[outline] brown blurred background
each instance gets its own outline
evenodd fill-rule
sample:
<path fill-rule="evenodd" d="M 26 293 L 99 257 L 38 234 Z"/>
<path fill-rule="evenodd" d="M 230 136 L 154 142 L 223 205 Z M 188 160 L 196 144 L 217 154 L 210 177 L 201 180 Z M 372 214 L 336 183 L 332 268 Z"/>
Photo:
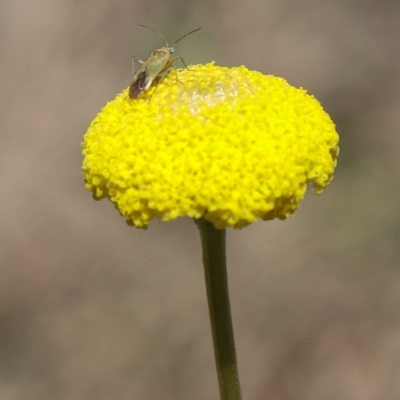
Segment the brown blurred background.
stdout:
<path fill-rule="evenodd" d="M 400 185 L 400 5 L 399 1 L 323 0 L 234 0 L 195 1 L 163 0 L 1 0 L 0 5 L 0 400 L 107 400 L 114 399 L 191 400 L 218 399 L 218 395 L 198 235 L 192 220 L 183 219 L 168 223 L 154 222 L 146 232 L 127 226 L 108 201 L 94 202 L 82 183 L 80 142 L 91 120 L 105 103 L 130 83 L 132 55 L 144 58 L 163 43 L 155 34 L 138 26 L 139 22 L 160 30 L 171 42 L 184 33 L 200 26 L 204 29 L 178 43 L 176 50 L 189 63 L 215 62 L 224 66 L 246 65 L 250 69 L 285 77 L 292 85 L 305 87 L 320 100 L 335 122 L 341 137 L 341 152 L 336 177 L 321 198 L 309 193 L 298 212 L 290 220 L 255 224 L 240 231 L 228 230 L 228 256 L 232 305 L 243 396 L 247 400 L 361 400 L 400 399 L 400 219 L 399 215 Z"/>

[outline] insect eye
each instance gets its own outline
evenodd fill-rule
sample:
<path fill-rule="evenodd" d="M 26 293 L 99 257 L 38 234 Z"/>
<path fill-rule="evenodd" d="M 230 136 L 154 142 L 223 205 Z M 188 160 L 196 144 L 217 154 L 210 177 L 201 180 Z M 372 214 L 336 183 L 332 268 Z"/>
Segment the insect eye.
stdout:
<path fill-rule="evenodd" d="M 167 49 L 170 51 L 168 52 L 173 53 L 174 52 L 174 48 L 171 47 Z"/>

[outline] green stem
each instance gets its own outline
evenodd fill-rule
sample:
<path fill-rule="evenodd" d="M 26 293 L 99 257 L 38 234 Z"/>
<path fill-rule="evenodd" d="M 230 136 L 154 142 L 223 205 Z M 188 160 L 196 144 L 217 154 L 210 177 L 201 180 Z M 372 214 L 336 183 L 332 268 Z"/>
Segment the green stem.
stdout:
<path fill-rule="evenodd" d="M 203 219 L 195 220 L 199 228 L 201 237 L 208 303 L 213 339 L 214 349 L 220 392 L 221 400 L 241 400 L 241 396 L 234 340 L 233 329 L 230 307 L 226 263 L 226 233 L 224 229 L 220 230 L 215 228 L 213 224 Z"/>

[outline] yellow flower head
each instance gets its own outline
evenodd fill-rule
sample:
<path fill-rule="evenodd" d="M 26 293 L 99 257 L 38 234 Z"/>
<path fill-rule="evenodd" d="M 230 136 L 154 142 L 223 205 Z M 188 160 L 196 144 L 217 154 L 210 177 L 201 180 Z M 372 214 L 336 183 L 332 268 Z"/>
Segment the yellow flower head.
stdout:
<path fill-rule="evenodd" d="M 105 106 L 92 122 L 85 136 L 83 144 L 83 170 L 87 189 L 92 191 L 95 199 L 109 198 L 129 224 L 145 229 L 154 216 L 166 221 L 182 216 L 207 219 L 220 229 L 229 226 L 240 228 L 260 219 L 287 218 L 295 211 L 304 195 L 308 181 L 319 194 L 332 178 L 338 152 L 338 135 L 330 118 L 315 98 L 307 94 L 305 90 L 292 87 L 284 79 L 255 72 L 242 67 L 228 69 L 208 64 L 170 72 L 159 84 L 155 83 L 138 99 L 130 99 L 125 90 Z"/>

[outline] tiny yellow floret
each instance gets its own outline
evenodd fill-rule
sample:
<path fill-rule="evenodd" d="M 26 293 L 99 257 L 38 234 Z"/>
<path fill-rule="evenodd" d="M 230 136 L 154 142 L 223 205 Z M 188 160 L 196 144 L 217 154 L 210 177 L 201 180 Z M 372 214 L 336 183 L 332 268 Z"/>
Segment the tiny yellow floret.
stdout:
<path fill-rule="evenodd" d="M 333 122 L 317 100 L 303 89 L 294 88 L 281 78 L 250 71 L 244 67 L 228 68 L 208 64 L 192 66 L 187 69 L 172 71 L 159 82 L 155 82 L 139 99 L 130 99 L 126 89 L 104 107 L 92 122 L 84 138 L 83 147 L 83 170 L 87 189 L 91 191 L 95 199 L 109 198 L 129 224 L 145 229 L 154 217 L 167 221 L 183 216 L 198 218 L 204 217 L 218 228 L 232 227 L 240 228 L 260 219 L 287 218 L 297 209 L 309 182 L 319 194 L 332 179 L 338 153 L 338 137 Z"/>

